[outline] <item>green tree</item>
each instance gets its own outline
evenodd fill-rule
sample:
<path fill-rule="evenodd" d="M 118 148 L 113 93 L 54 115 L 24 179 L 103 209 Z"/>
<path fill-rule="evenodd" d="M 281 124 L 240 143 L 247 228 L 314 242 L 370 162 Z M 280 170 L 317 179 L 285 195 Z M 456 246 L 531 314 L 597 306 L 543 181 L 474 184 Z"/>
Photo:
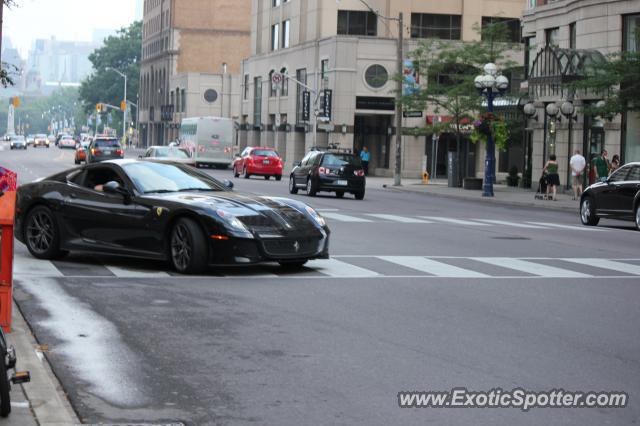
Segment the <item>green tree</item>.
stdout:
<path fill-rule="evenodd" d="M 127 96 L 129 101 L 135 101 L 138 93 L 142 32 L 142 22 L 138 21 L 118 31 L 117 35 L 106 39 L 103 46 L 95 50 L 89 57 L 94 69 L 93 74 L 82 82 L 79 94 L 84 112 L 88 114 L 95 112 L 96 103 L 107 103 L 118 107 L 123 99 L 123 78 L 117 73 L 106 68 L 116 69 L 127 76 Z M 115 117 L 111 126 L 115 128 L 122 128 L 122 114 L 111 114 Z"/>
<path fill-rule="evenodd" d="M 13 81 L 11 78 L 11 74 L 19 70 L 13 68 L 16 68 L 9 64 L 3 63 L 5 62 L 0 62 L 0 84 L 4 87 L 11 85 L 13 85 Z M 16 5 L 16 0 L 2 0 L 2 4 L 0 6 L 0 50 L 1 52 L 2 34 L 2 26 L 4 6 L 11 7 Z"/>
<path fill-rule="evenodd" d="M 435 123 L 417 132 L 425 134 L 449 132 L 456 135 L 457 152 L 459 157 L 463 129 L 463 125 L 473 120 L 474 116 L 482 109 L 482 100 L 474 85 L 474 78 L 482 72 L 482 67 L 487 63 L 494 63 L 502 70 L 513 67 L 515 63 L 509 54 L 520 49 L 521 45 L 509 42 L 510 31 L 505 22 L 498 22 L 481 27 L 476 25 L 474 29 L 480 34 L 480 40 L 469 42 L 448 41 L 436 39 L 426 39 L 420 42 L 420 46 L 409 54 L 412 62 L 418 66 L 424 82 L 418 88 L 403 96 L 401 101 L 405 109 L 422 111 L 432 108 L 436 114 L 444 114 L 450 116 L 451 120 L 445 123 Z M 461 183 L 458 175 L 458 185 Z"/>

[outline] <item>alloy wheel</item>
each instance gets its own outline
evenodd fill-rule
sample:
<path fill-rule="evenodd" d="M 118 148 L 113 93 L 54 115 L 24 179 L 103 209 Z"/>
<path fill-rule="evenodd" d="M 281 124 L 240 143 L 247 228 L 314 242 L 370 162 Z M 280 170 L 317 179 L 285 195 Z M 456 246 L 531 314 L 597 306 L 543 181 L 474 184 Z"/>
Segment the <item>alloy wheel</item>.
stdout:
<path fill-rule="evenodd" d="M 591 217 L 591 204 L 589 199 L 585 199 L 582 204 L 581 209 L 581 216 L 582 222 L 587 225 L 590 221 Z"/>
<path fill-rule="evenodd" d="M 637 205 L 635 212 L 635 217 L 636 227 L 639 231 L 640 229 L 640 204 L 638 207 Z"/>
<path fill-rule="evenodd" d="M 173 261 L 176 267 L 179 271 L 183 271 L 187 269 L 191 260 L 192 254 L 192 247 L 188 230 L 184 224 L 178 224 L 174 230 L 171 242 L 171 252 Z"/>
<path fill-rule="evenodd" d="M 30 247 L 37 253 L 41 254 L 46 252 L 50 249 L 54 239 L 54 225 L 51 216 L 44 211 L 39 211 L 32 215 L 28 225 L 27 226 L 27 239 Z"/>

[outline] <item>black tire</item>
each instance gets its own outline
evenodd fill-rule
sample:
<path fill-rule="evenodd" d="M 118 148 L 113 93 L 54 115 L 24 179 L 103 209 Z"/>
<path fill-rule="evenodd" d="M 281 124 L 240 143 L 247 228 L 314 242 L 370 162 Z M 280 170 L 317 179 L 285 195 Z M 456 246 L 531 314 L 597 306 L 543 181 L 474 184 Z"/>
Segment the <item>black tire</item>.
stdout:
<path fill-rule="evenodd" d="M 265 181 L 266 180 L 270 180 L 270 176 L 269 175 L 265 175 L 267 176 L 264 176 Z"/>
<path fill-rule="evenodd" d="M 76 159 L 75 158 L 74 162 L 77 166 L 78 165 L 82 163 L 78 160 Z"/>
<path fill-rule="evenodd" d="M 596 226 L 599 222 L 600 219 L 596 216 L 595 212 L 595 208 L 594 201 L 592 197 L 587 196 L 582 199 L 580 206 L 580 218 L 583 225 L 590 226 Z"/>
<path fill-rule="evenodd" d="M 10 386 L 9 382 L 7 369 L 5 363 L 5 358 L 3 355 L 0 360 L 0 417 L 5 418 L 9 415 L 11 411 L 10 394 Z"/>
<path fill-rule="evenodd" d="M 243 170 L 243 176 L 245 179 L 249 179 L 251 175 L 251 174 L 248 173 L 246 166 L 245 166 Z"/>
<path fill-rule="evenodd" d="M 635 222 L 636 228 L 639 232 L 640 230 L 640 203 L 638 203 L 635 208 L 635 213 L 634 218 L 635 216 Z"/>
<path fill-rule="evenodd" d="M 317 190 L 316 186 L 313 182 L 313 180 L 310 176 L 307 180 L 306 188 L 306 192 L 308 196 L 312 197 L 316 196 L 317 192 Z"/>
<path fill-rule="evenodd" d="M 281 181 L 282 179 L 282 175 L 276 175 L 275 177 L 276 181 Z"/>
<path fill-rule="evenodd" d="M 26 245 L 30 253 L 36 258 L 49 260 L 58 258 L 67 253 L 60 250 L 60 233 L 54 216 L 50 209 L 44 206 L 37 206 L 30 211 L 26 218 L 24 226 L 24 237 Z"/>
<path fill-rule="evenodd" d="M 288 270 L 297 270 L 303 268 L 304 266 L 308 261 L 309 260 L 301 260 L 297 261 L 280 261 L 279 263 L 282 268 Z"/>
<path fill-rule="evenodd" d="M 290 176 L 289 185 L 289 193 L 292 194 L 296 194 L 298 193 L 298 189 L 296 185 L 295 186 L 295 181 L 293 176 Z"/>
<path fill-rule="evenodd" d="M 237 170 L 235 166 L 234 165 L 233 172 L 234 178 L 238 178 L 240 175 L 240 174 Z"/>
<path fill-rule="evenodd" d="M 336 198 L 343 198 L 345 194 L 344 191 L 336 191 Z"/>
<path fill-rule="evenodd" d="M 202 229 L 194 220 L 187 218 L 181 218 L 175 224 L 171 232 L 169 242 L 169 258 L 172 265 L 177 271 L 183 274 L 195 274 L 203 272 L 207 268 L 208 250 L 205 237 Z"/>
<path fill-rule="evenodd" d="M 365 195 L 365 190 L 363 189 L 364 190 L 354 193 L 354 195 L 356 200 L 363 200 Z"/>

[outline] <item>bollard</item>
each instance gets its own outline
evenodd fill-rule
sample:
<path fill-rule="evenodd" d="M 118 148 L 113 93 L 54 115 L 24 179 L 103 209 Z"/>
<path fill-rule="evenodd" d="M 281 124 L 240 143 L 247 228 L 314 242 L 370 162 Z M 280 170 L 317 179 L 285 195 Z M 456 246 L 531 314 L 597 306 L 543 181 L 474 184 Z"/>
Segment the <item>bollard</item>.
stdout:
<path fill-rule="evenodd" d="M 0 324 L 5 332 L 9 333 L 11 330 L 12 306 L 13 260 L 14 248 L 13 250 L 14 237 L 13 233 L 14 225 L 17 179 L 16 173 L 2 167 L 0 167 Z"/>

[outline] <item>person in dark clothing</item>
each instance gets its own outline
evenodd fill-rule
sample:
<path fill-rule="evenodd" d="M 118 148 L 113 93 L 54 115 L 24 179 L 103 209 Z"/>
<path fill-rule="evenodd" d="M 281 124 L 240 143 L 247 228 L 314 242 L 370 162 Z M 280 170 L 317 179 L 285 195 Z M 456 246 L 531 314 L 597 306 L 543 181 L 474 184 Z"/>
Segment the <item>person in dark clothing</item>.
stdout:
<path fill-rule="evenodd" d="M 556 155 L 550 155 L 549 160 L 544 167 L 543 172 L 547 174 L 547 198 L 550 199 L 557 200 L 556 196 L 557 188 L 560 184 L 559 176 L 558 171 L 558 164 L 556 159 Z M 552 194 L 551 198 L 549 198 L 550 191 Z"/>

